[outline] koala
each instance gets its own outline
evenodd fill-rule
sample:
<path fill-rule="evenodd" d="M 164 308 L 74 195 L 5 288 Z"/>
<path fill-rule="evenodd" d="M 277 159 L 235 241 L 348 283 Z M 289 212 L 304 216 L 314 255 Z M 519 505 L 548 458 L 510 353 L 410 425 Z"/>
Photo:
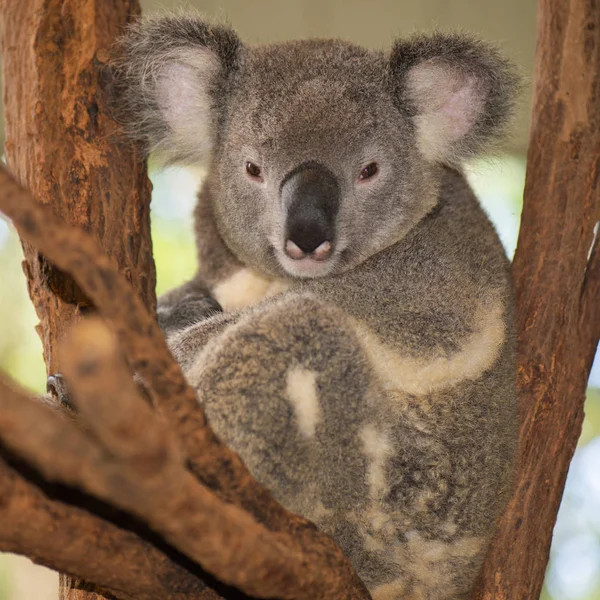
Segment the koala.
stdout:
<path fill-rule="evenodd" d="M 462 174 L 463 161 L 484 152 L 508 125 L 519 83 L 514 67 L 491 46 L 464 35 L 435 33 L 396 41 L 390 51 L 372 51 L 344 41 L 315 39 L 252 47 L 243 43 L 231 28 L 191 15 L 153 17 L 133 25 L 121 40 L 114 70 L 116 112 L 126 132 L 168 163 L 205 165 L 206 173 L 195 213 L 199 269 L 194 279 L 160 299 L 158 313 L 169 344 L 218 436 L 241 456 L 252 473 L 287 508 L 311 520 L 339 543 L 376 600 L 455 600 L 469 597 L 511 485 L 518 429 L 513 295 L 508 261 L 496 233 Z"/>

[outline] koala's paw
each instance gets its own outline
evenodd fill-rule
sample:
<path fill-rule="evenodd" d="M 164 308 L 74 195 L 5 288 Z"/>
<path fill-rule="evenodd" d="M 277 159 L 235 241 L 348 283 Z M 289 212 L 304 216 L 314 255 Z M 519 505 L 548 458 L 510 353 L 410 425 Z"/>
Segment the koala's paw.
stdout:
<path fill-rule="evenodd" d="M 72 414 L 76 412 L 76 410 L 72 400 L 68 386 L 64 377 L 60 373 L 56 373 L 47 377 L 46 388 L 47 403 L 51 403 L 56 408 L 68 414 Z"/>
<path fill-rule="evenodd" d="M 185 296 L 174 304 L 166 306 L 158 306 L 157 314 L 158 322 L 162 330 L 166 333 L 182 330 L 201 321 L 223 311 L 219 303 L 211 297 L 201 297 L 189 294 Z"/>

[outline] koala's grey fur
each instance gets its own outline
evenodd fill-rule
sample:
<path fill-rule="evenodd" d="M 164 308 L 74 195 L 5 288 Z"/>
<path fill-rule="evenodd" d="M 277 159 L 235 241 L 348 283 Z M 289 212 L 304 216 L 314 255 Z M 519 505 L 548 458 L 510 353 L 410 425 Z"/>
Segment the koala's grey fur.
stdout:
<path fill-rule="evenodd" d="M 233 31 L 195 17 L 166 17 L 149 19 L 133 27 L 123 39 L 116 74 L 119 116 L 129 132 L 169 160 L 209 165 L 196 212 L 199 272 L 194 280 L 160 300 L 159 315 L 171 346 L 219 436 L 241 455 L 252 472 L 285 506 L 311 519 L 340 543 L 376 599 L 457 599 L 468 597 L 510 486 L 517 431 L 513 302 L 508 262 L 496 234 L 461 173 L 461 161 L 481 151 L 506 126 L 518 81 L 513 69 L 492 47 L 464 36 L 435 34 L 397 42 L 390 53 L 371 51 L 337 40 L 314 40 L 257 47 L 244 46 Z M 310 171 L 297 177 L 318 178 L 316 166 L 337 184 L 332 193 L 333 250 L 325 261 L 291 259 L 286 253 L 290 207 L 310 201 L 316 207 L 308 218 L 325 214 L 320 197 L 299 196 L 298 185 L 287 182 L 299 168 Z M 361 168 L 376 161 L 380 170 L 372 179 L 360 180 Z M 254 180 L 245 172 L 248 160 L 262 167 Z M 219 301 L 225 312 L 217 313 L 208 295 Z"/>

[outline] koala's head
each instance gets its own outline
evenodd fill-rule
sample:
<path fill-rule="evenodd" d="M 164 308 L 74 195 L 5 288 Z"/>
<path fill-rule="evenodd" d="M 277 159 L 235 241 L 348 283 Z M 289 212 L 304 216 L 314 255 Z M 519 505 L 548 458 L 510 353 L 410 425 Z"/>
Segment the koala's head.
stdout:
<path fill-rule="evenodd" d="M 396 42 L 389 53 L 370 51 L 343 41 L 311 40 L 256 47 L 245 46 L 231 29 L 192 16 L 151 18 L 133 27 L 121 42 L 121 57 L 115 69 L 121 119 L 132 135 L 143 140 L 148 151 L 158 151 L 168 162 L 201 163 L 208 165 L 208 181 L 217 226 L 226 244 L 242 262 L 275 276 L 319 277 L 349 269 L 402 238 L 436 204 L 442 165 L 456 166 L 481 150 L 501 132 L 510 115 L 518 80 L 512 68 L 492 47 L 464 36 L 434 34 Z"/>

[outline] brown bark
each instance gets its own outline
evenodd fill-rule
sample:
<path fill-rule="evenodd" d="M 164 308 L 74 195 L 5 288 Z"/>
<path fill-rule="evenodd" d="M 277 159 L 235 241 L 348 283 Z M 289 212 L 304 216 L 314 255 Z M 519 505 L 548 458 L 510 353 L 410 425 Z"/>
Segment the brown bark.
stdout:
<path fill-rule="evenodd" d="M 516 490 L 504 516 L 484 568 L 477 599 L 502 600 L 540 597 L 553 529 L 570 462 L 580 434 L 587 381 L 600 334 L 600 247 L 594 243 L 594 227 L 600 220 L 600 4 L 594 0 L 538 0 L 538 37 L 533 114 L 522 221 L 513 269 L 517 295 L 517 322 L 519 334 L 519 381 L 522 411 L 521 442 Z"/>
<path fill-rule="evenodd" d="M 128 21 L 140 12 L 138 0 L 1 0 L 1 15 L 7 162 L 17 179 L 42 203 L 52 205 L 55 213 L 91 234 L 109 254 L 132 285 L 137 295 L 153 310 L 155 275 L 151 249 L 149 211 L 150 187 L 144 163 L 127 144 L 119 144 L 114 123 L 107 115 L 105 96 L 101 87 L 105 52 Z M 70 277 L 59 271 L 25 240 L 23 244 L 25 256 L 24 266 L 33 303 L 39 317 L 44 356 L 49 374 L 61 370 L 55 351 L 57 341 L 77 316 L 89 303 Z"/>
<path fill-rule="evenodd" d="M 56 500 L 54 488 L 26 480 L 16 467 L 11 467 L 0 457 L 0 548 L 5 551 L 25 554 L 35 562 L 63 572 L 75 573 L 89 581 L 100 581 L 123 600 L 208 600 L 207 590 L 202 580 L 135 533 L 106 519 L 95 515 L 85 509 Z M 63 595 L 71 600 L 87 592 L 74 589 L 70 583 L 64 587 Z M 169 596 L 164 593 L 165 582 L 172 582 Z M 73 580 L 74 587 L 90 587 L 79 580 Z M 102 596 L 89 594 L 86 600 L 102 600 Z M 115 556 L 119 557 L 120 569 L 114 569 Z"/>
<path fill-rule="evenodd" d="M 5 148 L 7 161 L 19 181 L 34 193 L 41 202 L 52 205 L 57 214 L 90 233 L 107 249 L 138 295 L 152 310 L 155 305 L 155 273 L 151 247 L 149 213 L 150 187 L 144 163 L 127 145 L 119 146 L 114 138 L 115 125 L 108 116 L 101 86 L 103 61 L 102 51 L 110 46 L 126 22 L 141 12 L 138 0 L 3 0 L 1 8 L 6 138 Z M 89 302 L 69 276 L 59 271 L 25 240 L 23 244 L 25 259 L 23 264 L 31 298 L 40 319 L 39 331 L 48 373 L 61 370 L 55 351 L 58 340 Z M 66 600 L 95 600 L 97 595 L 74 591 L 71 595 L 71 582 L 61 576 L 62 597 Z"/>
<path fill-rule="evenodd" d="M 140 375 L 147 385 L 155 405 L 161 410 L 178 436 L 185 452 L 190 470 L 203 481 L 217 490 L 220 497 L 226 501 L 244 507 L 275 530 L 300 531 L 313 528 L 307 521 L 288 512 L 275 502 L 267 491 L 254 480 L 236 454 L 221 444 L 208 426 L 204 412 L 198 403 L 194 392 L 187 384 L 179 367 L 171 355 L 156 320 L 151 316 L 137 296 L 131 294 L 131 287 L 93 240 L 81 230 L 68 227 L 48 210 L 44 211 L 31 200 L 30 196 L 16 185 L 5 169 L 0 167 L 0 207 L 13 221 L 22 237 L 28 239 L 58 267 L 72 275 L 97 308 L 99 314 L 111 322 L 132 371 Z"/>

